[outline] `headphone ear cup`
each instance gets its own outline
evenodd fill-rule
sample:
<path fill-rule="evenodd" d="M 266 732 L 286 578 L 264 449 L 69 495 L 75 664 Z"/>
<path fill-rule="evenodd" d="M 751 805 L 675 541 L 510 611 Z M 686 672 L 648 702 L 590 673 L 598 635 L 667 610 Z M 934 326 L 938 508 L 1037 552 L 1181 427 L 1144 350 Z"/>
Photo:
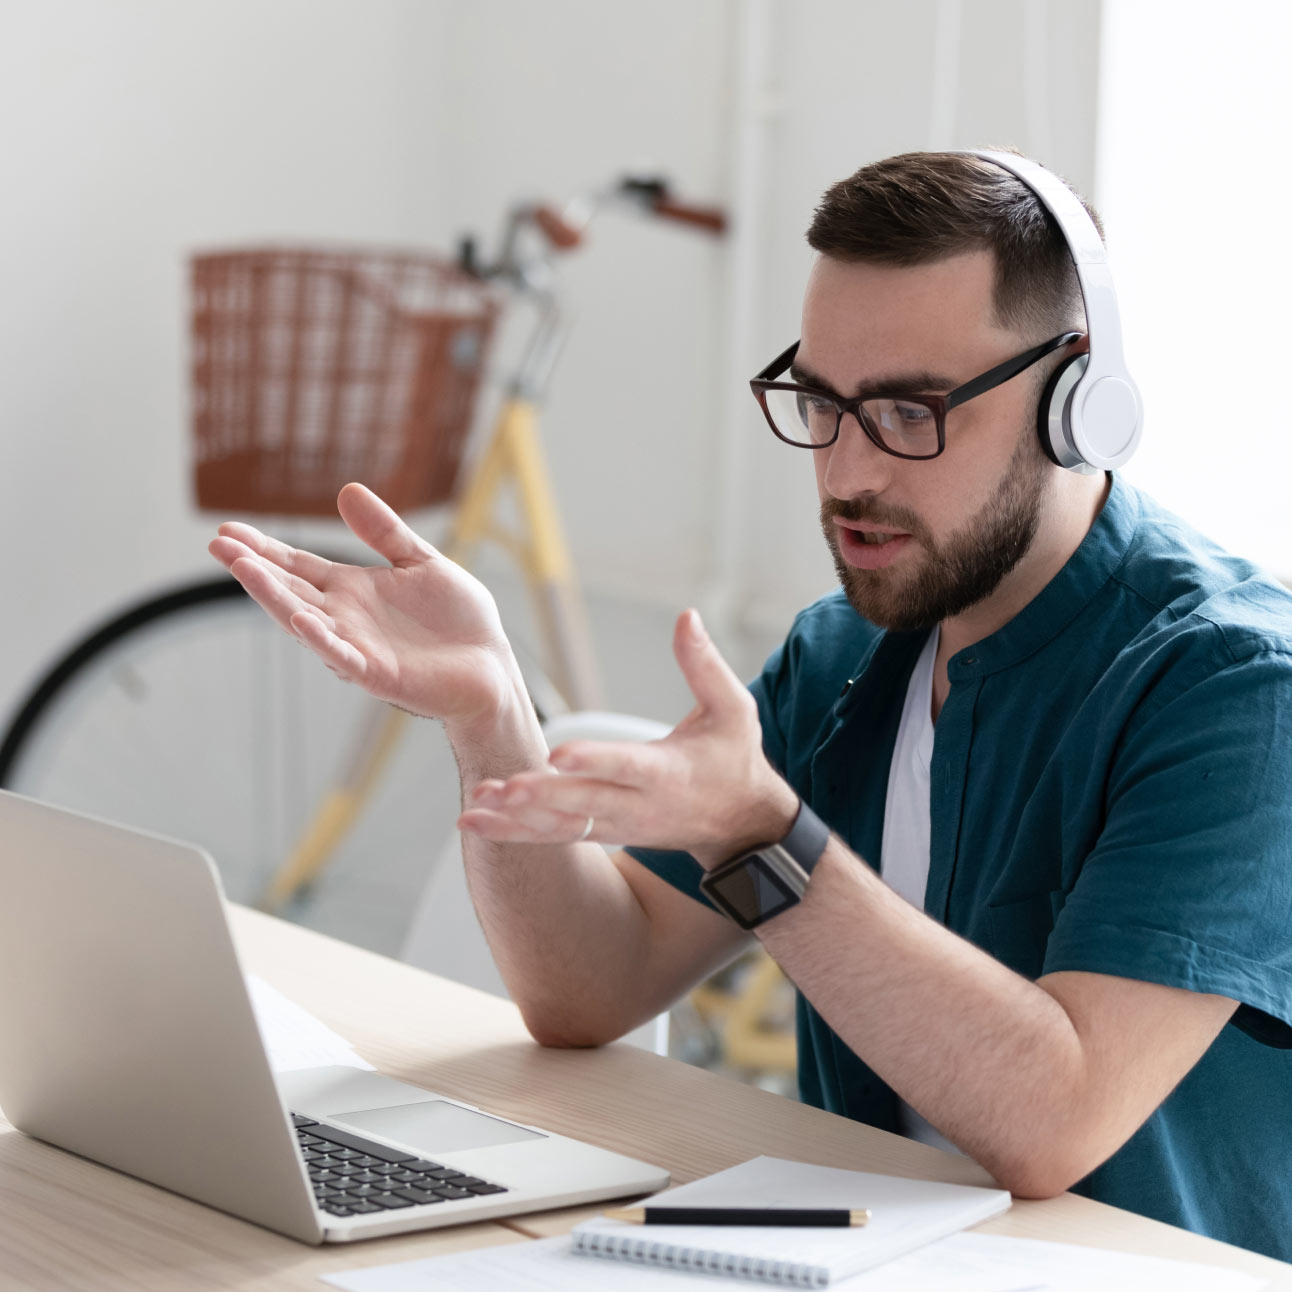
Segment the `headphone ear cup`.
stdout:
<path fill-rule="evenodd" d="M 1037 427 L 1041 446 L 1048 459 L 1058 466 L 1070 469 L 1082 470 L 1086 464 L 1074 441 L 1071 422 L 1072 395 L 1088 365 L 1089 355 L 1083 353 L 1072 357 L 1058 366 L 1048 380 L 1040 397 L 1037 414 Z"/>

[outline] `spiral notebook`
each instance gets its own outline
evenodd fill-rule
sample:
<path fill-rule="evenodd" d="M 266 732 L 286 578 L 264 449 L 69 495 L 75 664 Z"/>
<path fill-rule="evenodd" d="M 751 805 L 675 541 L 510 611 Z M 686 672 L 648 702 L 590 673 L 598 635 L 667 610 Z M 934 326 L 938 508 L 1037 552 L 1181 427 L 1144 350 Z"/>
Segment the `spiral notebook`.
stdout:
<path fill-rule="evenodd" d="M 648 1199 L 646 1205 L 870 1209 L 870 1222 L 862 1228 L 804 1228 L 643 1225 L 600 1218 L 578 1225 L 574 1231 L 574 1250 L 580 1254 L 788 1286 L 816 1288 L 878 1265 L 1005 1211 L 1012 1200 L 1007 1191 L 877 1175 L 763 1156 Z"/>

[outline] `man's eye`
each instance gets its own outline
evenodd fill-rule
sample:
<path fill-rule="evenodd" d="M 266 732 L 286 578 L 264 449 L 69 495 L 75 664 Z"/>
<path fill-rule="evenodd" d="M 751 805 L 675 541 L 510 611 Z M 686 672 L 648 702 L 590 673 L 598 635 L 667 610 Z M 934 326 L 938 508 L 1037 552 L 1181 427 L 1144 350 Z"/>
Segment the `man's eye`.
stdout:
<path fill-rule="evenodd" d="M 833 401 L 823 396 L 816 396 L 800 393 L 798 397 L 800 410 L 815 415 L 821 415 L 834 410 Z"/>
<path fill-rule="evenodd" d="M 913 426 L 932 420 L 932 410 L 923 404 L 909 403 L 898 400 L 894 402 L 894 408 L 897 415 L 904 424 Z"/>

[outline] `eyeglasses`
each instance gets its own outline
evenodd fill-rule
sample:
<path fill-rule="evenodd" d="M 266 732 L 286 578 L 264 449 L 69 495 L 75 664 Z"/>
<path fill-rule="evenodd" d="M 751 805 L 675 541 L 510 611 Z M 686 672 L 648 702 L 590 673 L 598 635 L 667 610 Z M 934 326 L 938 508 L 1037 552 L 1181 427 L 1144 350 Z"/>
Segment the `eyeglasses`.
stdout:
<path fill-rule="evenodd" d="M 837 441 L 844 413 L 852 413 L 870 440 L 885 453 L 904 459 L 932 459 L 945 450 L 945 418 L 950 410 L 1007 382 L 1048 355 L 1084 336 L 1071 330 L 998 365 L 944 395 L 864 392 L 847 401 L 821 389 L 775 380 L 789 369 L 800 347 L 797 341 L 749 382 L 773 432 L 786 443 L 803 448 L 825 448 Z"/>

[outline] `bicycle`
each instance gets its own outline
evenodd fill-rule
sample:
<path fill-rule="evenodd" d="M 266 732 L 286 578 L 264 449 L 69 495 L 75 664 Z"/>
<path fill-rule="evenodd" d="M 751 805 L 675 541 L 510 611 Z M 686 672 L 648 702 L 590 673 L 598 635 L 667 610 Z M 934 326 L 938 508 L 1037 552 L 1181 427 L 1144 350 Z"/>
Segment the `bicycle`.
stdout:
<path fill-rule="evenodd" d="M 456 882 L 442 863 L 427 888 L 429 847 L 457 813 L 456 770 L 436 724 L 416 723 L 336 681 L 278 631 L 232 579 L 220 575 L 150 595 L 107 618 L 66 651 L 25 696 L 0 743 L 0 785 L 202 843 L 217 857 L 229 896 L 276 908 L 310 894 L 308 909 L 298 900 L 292 917 L 355 940 L 356 897 L 379 893 L 366 909 L 366 944 L 460 977 L 461 962 L 427 962 L 428 921 L 445 920 L 444 892 Z M 675 202 L 660 180 L 627 179 L 609 193 L 576 203 L 564 213 L 530 205 L 511 211 L 496 262 L 482 267 L 471 242 L 463 243 L 458 265 L 480 283 L 500 283 L 536 303 L 537 318 L 489 441 L 463 493 L 443 548 L 465 564 L 475 544 L 496 539 L 525 571 L 547 639 L 546 667 L 522 657 L 522 670 L 541 720 L 596 706 L 595 673 L 570 562 L 542 459 L 536 414 L 561 344 L 561 320 L 551 261 L 578 246 L 595 209 L 618 196 L 659 215 L 721 233 L 721 213 Z M 763 1014 L 784 984 L 771 962 L 742 963 L 696 992 L 681 1012 L 680 1048 L 685 1058 L 767 1073 L 779 1089 L 792 1065 L 793 1040 L 764 1028 Z M 529 523 L 520 538 L 500 531 L 492 519 L 497 493 L 509 480 L 518 486 Z M 205 738 L 176 758 L 173 714 L 184 711 Z M 422 899 L 410 913 L 408 876 L 397 873 L 400 858 L 415 858 Z M 492 964 L 483 945 L 471 946 L 478 978 L 488 977 Z M 225 479 L 208 491 L 205 510 L 237 510 L 220 499 Z M 316 881 L 341 847 L 345 853 L 322 894 Z M 645 738 L 619 721 L 601 733 L 606 738 Z M 338 779 L 331 751 L 349 746 L 347 765 Z M 655 1024 L 652 1046 L 659 1050 L 668 1031 Z M 299 510 L 290 495 L 278 496 L 278 509 Z M 521 247 L 526 236 L 542 239 L 536 250 Z M 726 980 L 734 973 L 741 990 L 733 996 Z M 320 492 L 331 515 L 333 488 Z M 292 727 L 294 756 L 283 754 Z M 444 930 L 429 930 L 432 945 Z"/>
<path fill-rule="evenodd" d="M 146 597 L 97 626 L 62 655 L 21 702 L 0 745 L 0 785 L 200 842 L 219 858 L 230 895 L 277 909 L 304 895 L 350 831 L 349 847 L 371 856 L 416 855 L 456 811 L 456 776 L 433 724 L 405 724 L 404 715 L 341 686 L 271 627 L 231 579 L 218 576 Z M 463 243 L 456 266 L 461 282 L 533 303 L 536 317 L 486 449 L 462 492 L 444 549 L 465 564 L 475 546 L 488 538 L 501 542 L 526 573 L 546 642 L 545 666 L 525 669 L 539 715 L 597 706 L 595 663 L 538 436 L 537 412 L 559 352 L 563 329 L 555 271 L 556 257 L 577 247 L 595 213 L 612 202 L 721 233 L 722 213 L 676 202 L 660 179 L 629 178 L 558 211 L 546 206 L 520 205 L 509 213 L 496 260 L 482 265 L 471 240 Z M 197 491 L 203 509 L 239 510 L 236 481 L 200 448 Z M 387 810 L 400 785 L 390 753 L 410 735 L 419 742 L 418 758 L 399 761 L 445 772 L 418 776 L 401 811 Z M 499 492 L 512 483 L 520 495 L 526 530 L 519 536 L 501 531 L 493 517 Z M 310 512 L 292 496 L 286 476 L 272 488 L 258 485 L 273 511 Z M 203 735 L 177 756 L 176 713 Z M 342 777 L 336 777 L 330 751 L 353 746 Z M 374 485 L 389 495 L 404 483 L 397 471 Z M 407 840 L 386 837 L 394 820 L 410 821 Z M 291 758 L 284 755 L 289 729 L 297 731 Z M 321 490 L 330 515 L 336 487 Z M 440 352 L 451 353 L 452 333 L 440 338 Z M 375 794 L 382 811 L 362 811 Z M 357 725 L 363 732 L 357 741 L 342 736 Z M 458 431 L 465 433 L 464 408 L 458 407 Z M 447 493 L 441 468 L 433 486 Z"/>

